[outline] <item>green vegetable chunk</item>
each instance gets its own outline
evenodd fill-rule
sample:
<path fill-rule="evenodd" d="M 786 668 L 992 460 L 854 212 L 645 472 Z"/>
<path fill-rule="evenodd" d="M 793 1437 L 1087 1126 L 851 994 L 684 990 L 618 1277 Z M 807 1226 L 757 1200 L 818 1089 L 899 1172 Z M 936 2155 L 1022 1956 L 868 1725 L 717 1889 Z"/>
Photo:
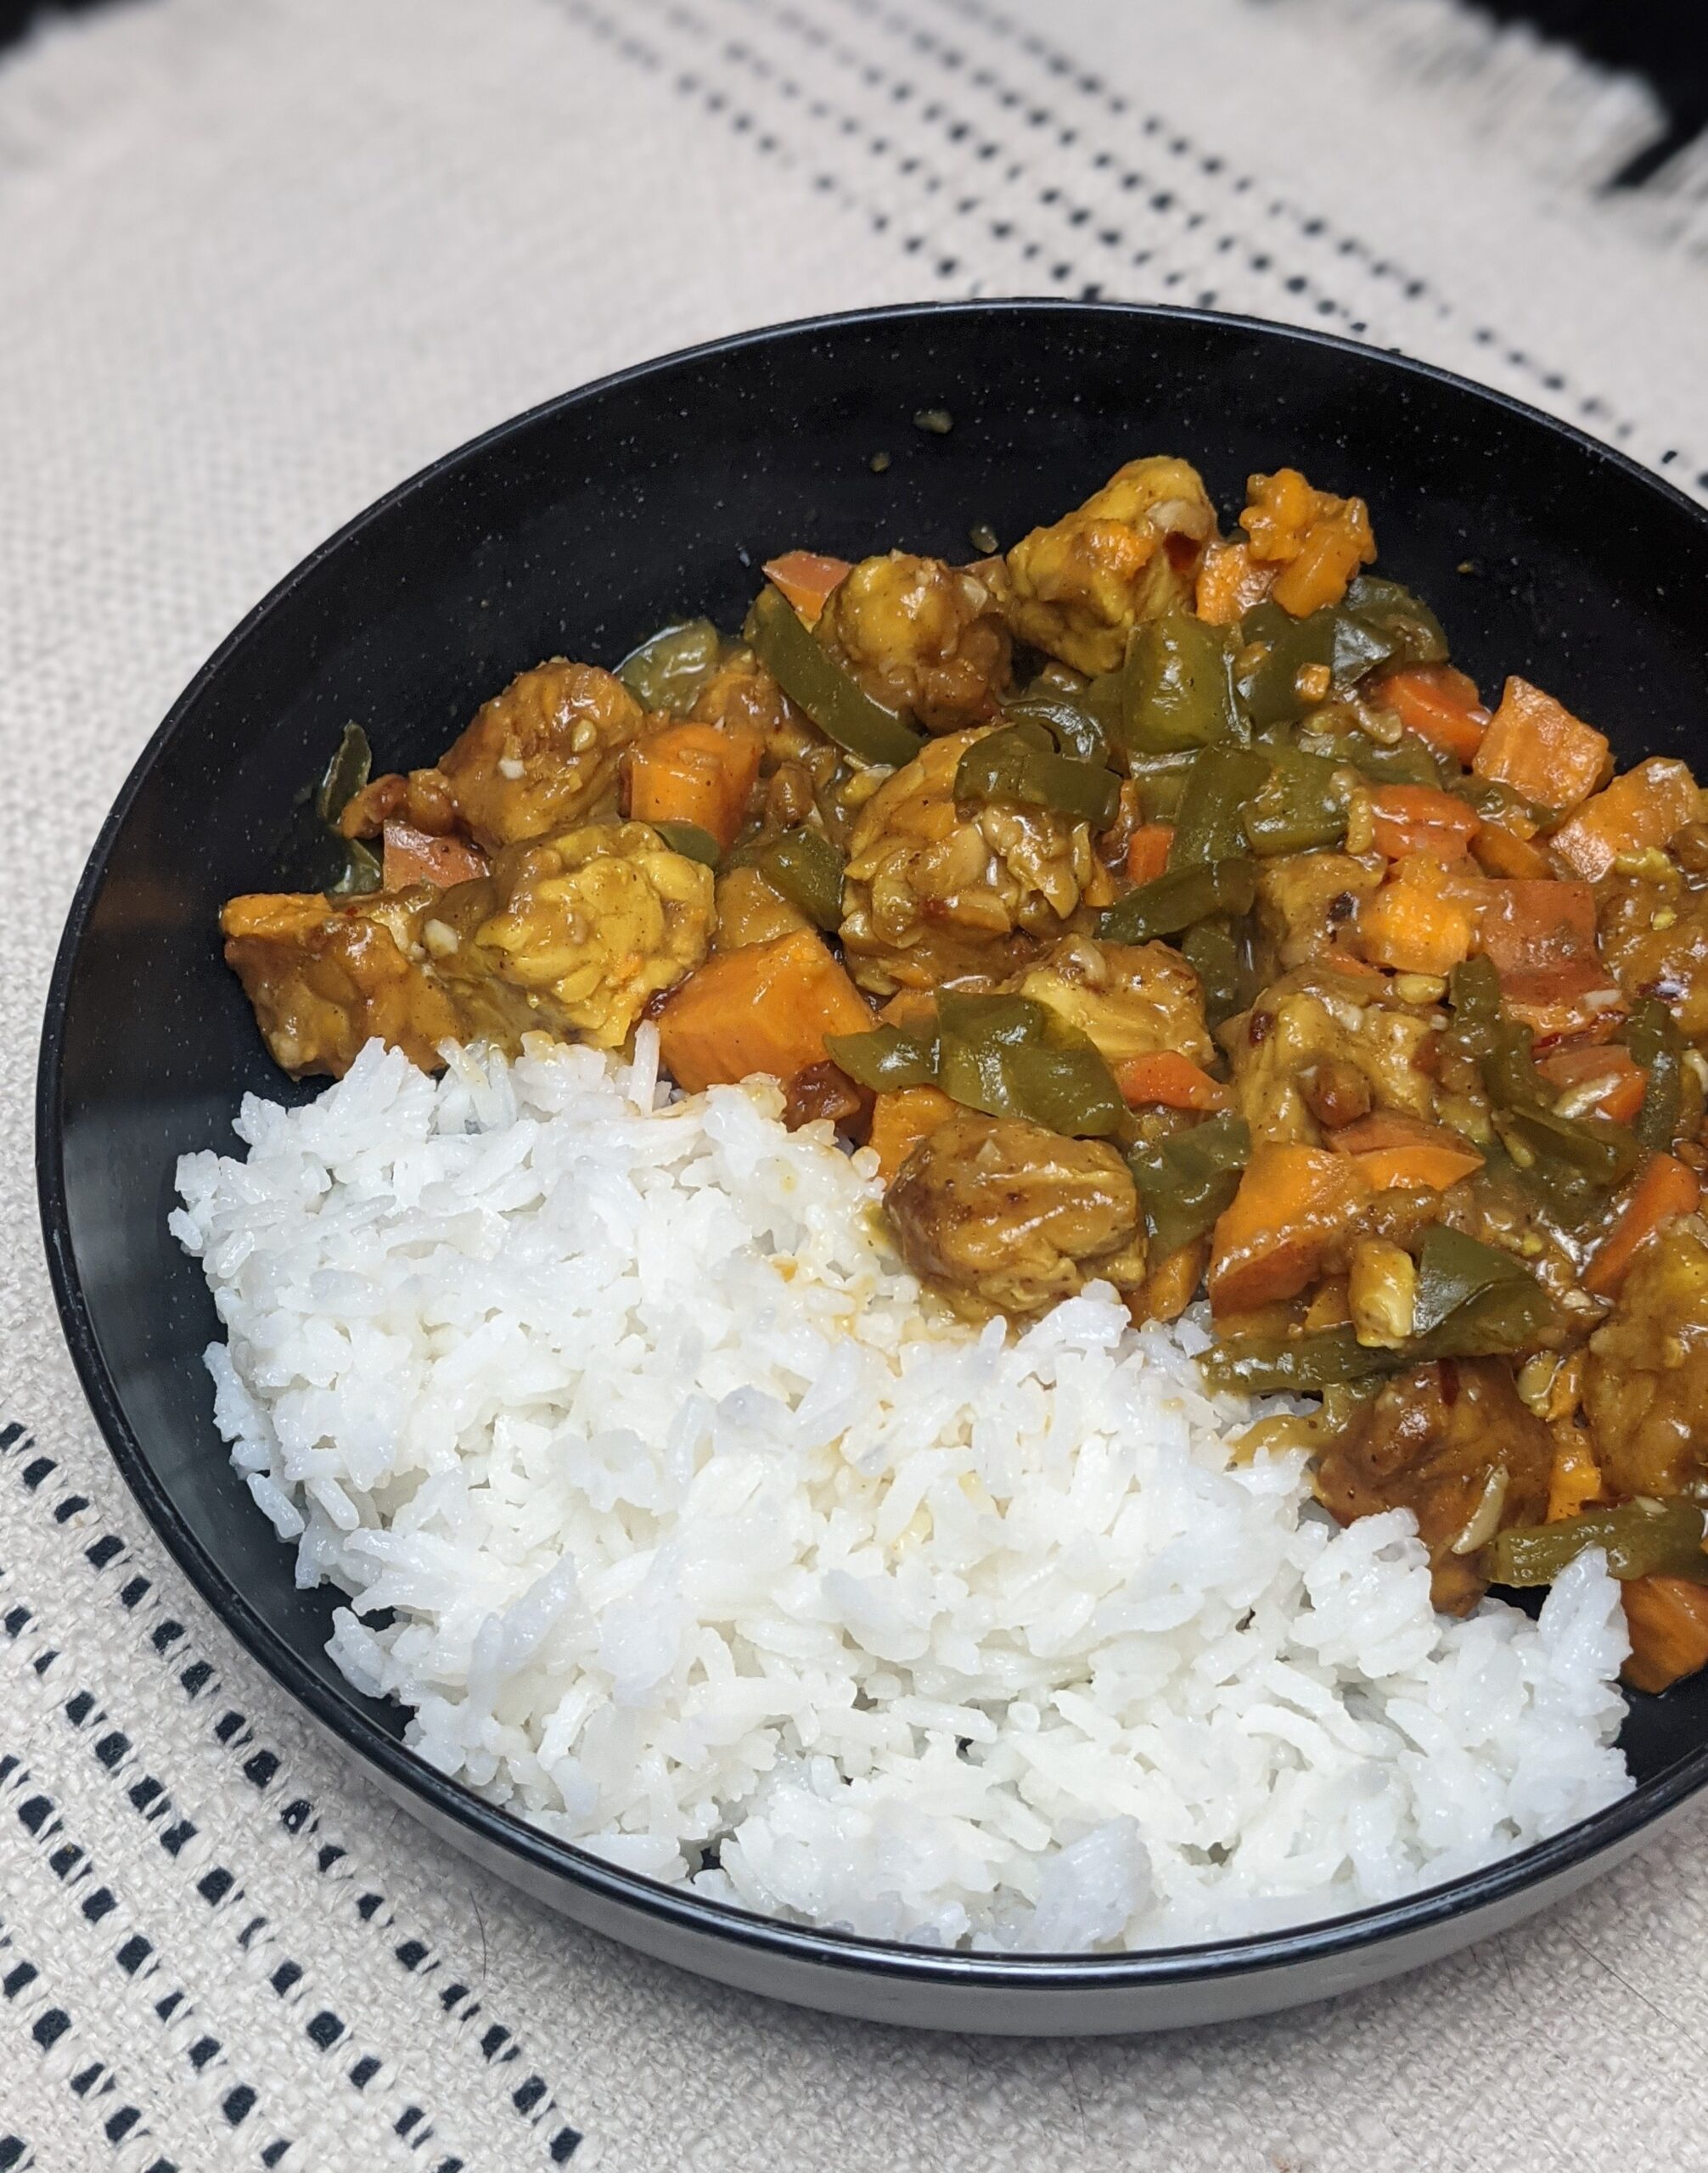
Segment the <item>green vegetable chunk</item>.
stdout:
<path fill-rule="evenodd" d="M 1252 965 L 1249 933 L 1244 925 L 1229 913 L 1216 913 L 1193 925 L 1179 937 L 1177 947 L 1199 975 L 1208 1024 L 1215 1029 L 1251 1006 L 1259 991 L 1259 979 Z"/>
<path fill-rule="evenodd" d="M 1483 1558 L 1491 1581 L 1510 1587 L 1551 1584 L 1579 1554 L 1593 1547 L 1604 1549 L 1610 1573 L 1620 1581 L 1663 1574 L 1708 1583 L 1708 1555 L 1703 1553 L 1704 1513 L 1701 1505 L 1680 1497 L 1664 1503 L 1639 1501 L 1606 1509 L 1593 1509 L 1541 1526 L 1514 1526 L 1496 1535 Z"/>
<path fill-rule="evenodd" d="M 1316 705 L 1299 688 L 1299 674 L 1308 667 L 1332 667 L 1339 615 L 1334 609 L 1323 609 L 1297 620 L 1273 602 L 1264 600 L 1248 612 L 1241 624 L 1238 694 L 1253 727 L 1259 732 L 1300 722 Z"/>
<path fill-rule="evenodd" d="M 709 620 L 699 618 L 665 627 L 632 651 L 616 668 L 615 674 L 636 700 L 649 710 L 685 715 L 719 665 L 722 644 L 716 629 Z"/>
<path fill-rule="evenodd" d="M 699 825 L 684 822 L 657 821 L 651 825 L 671 849 L 686 857 L 714 868 L 717 867 L 721 856 L 721 849 L 716 837 Z"/>
<path fill-rule="evenodd" d="M 840 926 L 842 912 L 843 862 L 830 842 L 819 832 L 801 826 L 784 831 L 761 848 L 757 864 L 760 872 L 774 890 L 798 907 L 820 929 L 829 930 Z"/>
<path fill-rule="evenodd" d="M 976 995 L 945 989 L 937 993 L 936 1006 L 941 1030 L 980 1047 L 992 1046 L 1020 1047 L 1043 1041 L 1050 1017 L 1046 1007 L 1033 998 L 1014 995 Z"/>
<path fill-rule="evenodd" d="M 1175 830 L 1168 865 L 1168 872 L 1243 856 L 1248 850 L 1243 820 L 1244 806 L 1267 783 L 1272 766 L 1267 756 L 1256 750 L 1224 744 L 1207 747 L 1194 758 L 1175 819 Z"/>
<path fill-rule="evenodd" d="M 1126 1112 L 1107 1064 L 1091 1042 L 1034 1000 L 1020 997 L 969 995 L 939 991 L 937 1030 L 880 1028 L 858 1036 L 828 1037 L 830 1058 L 857 1083 L 879 1092 L 932 1083 L 960 1104 L 994 1116 L 1021 1119 L 1068 1136 L 1104 1137 L 1118 1130 Z"/>
<path fill-rule="evenodd" d="M 1373 1378 L 1396 1367 L 1402 1362 L 1393 1350 L 1362 1347 L 1349 1324 L 1295 1336 L 1254 1336 L 1233 1339 L 1216 1345 L 1200 1360 L 1206 1384 L 1213 1389 L 1247 1394 L 1319 1393 L 1333 1386 Z"/>
<path fill-rule="evenodd" d="M 780 592 L 768 583 L 755 601 L 749 619 L 749 635 L 756 654 L 785 693 L 831 740 L 862 761 L 898 766 L 913 759 L 924 742 L 924 735 L 899 715 L 872 699 L 828 653 Z"/>
<path fill-rule="evenodd" d="M 1554 1320 L 1553 1306 L 1546 1292 L 1514 1257 L 1456 1230 L 1437 1224 L 1427 1232 L 1419 1248 L 1410 1355 L 1425 1358 L 1511 1354 L 1532 1347 Z"/>
<path fill-rule="evenodd" d="M 910 1030 L 886 1025 L 861 1034 L 826 1036 L 826 1048 L 833 1062 L 857 1084 L 874 1092 L 891 1091 L 936 1083 L 938 1065 L 938 1037 L 934 1030 Z"/>
<path fill-rule="evenodd" d="M 1101 829 L 1113 819 L 1118 802 L 1119 783 L 1109 769 L 1053 752 L 1042 724 L 1031 723 L 1001 727 L 966 750 L 956 770 L 955 798 L 962 801 L 1009 801 L 1065 814 Z"/>
<path fill-rule="evenodd" d="M 1245 839 L 1253 853 L 1267 857 L 1327 847 L 1341 842 L 1348 828 L 1346 795 L 1335 780 L 1341 766 L 1331 758 L 1284 747 L 1276 751 L 1270 777 L 1242 811 Z"/>
<path fill-rule="evenodd" d="M 1250 1128 L 1241 1117 L 1225 1112 L 1166 1137 L 1155 1146 L 1132 1148 L 1126 1157 L 1144 1210 L 1148 1229 L 1160 1255 L 1166 1255 L 1207 1232 L 1233 1198 L 1251 1147 Z"/>
<path fill-rule="evenodd" d="M 1004 706 L 1003 716 L 1011 722 L 1037 725 L 1048 732 L 1061 753 L 1083 762 L 1108 766 L 1110 750 L 1110 731 L 1104 718 L 1092 705 L 1087 695 L 1075 696 L 1046 681 L 1037 682 Z"/>
<path fill-rule="evenodd" d="M 317 785 L 298 794 L 278 847 L 277 864 L 281 882 L 290 890 L 318 890 L 333 898 L 372 894 L 381 888 L 383 871 L 380 858 L 364 841 L 345 838 L 336 825 L 344 808 L 368 783 L 372 767 L 371 750 L 364 731 L 353 722 L 346 725 Z"/>
<path fill-rule="evenodd" d="M 1121 732 L 1125 746 L 1134 752 L 1156 754 L 1202 746 L 1242 734 L 1242 723 L 1234 698 L 1231 645 L 1224 632 L 1186 612 L 1174 612 L 1136 626 L 1129 639 L 1121 681 Z"/>
<path fill-rule="evenodd" d="M 1647 1074 L 1643 1105 L 1634 1125 L 1635 1136 L 1643 1148 L 1655 1152 L 1670 1152 L 1677 1137 L 1681 1118 L 1684 1041 L 1667 1005 L 1650 997 L 1634 1006 L 1625 1037 L 1629 1055 Z"/>
<path fill-rule="evenodd" d="M 1604 1193 L 1629 1173 L 1641 1152 L 1636 1137 L 1627 1128 L 1593 1112 L 1577 1119 L 1562 1118 L 1552 1107 L 1553 1094 L 1534 1064 L 1531 1030 L 1503 1012 L 1496 969 L 1486 957 L 1476 957 L 1452 969 L 1449 989 L 1455 1036 L 1479 1064 L 1485 1087 L 1497 1112 L 1497 1131 L 1525 1181 L 1561 1221 L 1572 1226 L 1596 1210 Z"/>
<path fill-rule="evenodd" d="M 1212 916 L 1247 912 L 1256 896 L 1256 873 L 1249 860 L 1228 859 L 1176 868 L 1171 863 L 1164 874 L 1133 890 L 1100 916 L 1097 933 L 1106 941 L 1138 944 L 1175 934 Z"/>

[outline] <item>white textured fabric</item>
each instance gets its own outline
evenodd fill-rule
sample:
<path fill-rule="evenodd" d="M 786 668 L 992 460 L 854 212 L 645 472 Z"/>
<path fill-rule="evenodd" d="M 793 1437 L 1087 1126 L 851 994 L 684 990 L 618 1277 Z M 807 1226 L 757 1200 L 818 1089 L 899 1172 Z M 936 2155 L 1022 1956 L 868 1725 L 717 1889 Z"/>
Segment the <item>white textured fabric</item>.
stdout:
<path fill-rule="evenodd" d="M 1183 2168 L 1256 2173 L 1700 2165 L 1708 2104 L 1693 2019 L 1708 1988 L 1704 1815 L 1552 1917 L 1395 1986 L 1295 2016 L 1178 2039 L 1065 2046 L 909 2038 L 769 2007 L 674 1976 L 555 1922 L 429 1841 L 347 1773 L 186 1592 L 111 1470 L 53 1327 L 26 1154 L 37 1021 L 65 905 L 101 816 L 141 743 L 202 655 L 301 553 L 406 471 L 507 413 L 614 365 L 739 326 L 873 300 L 1022 290 L 1163 297 L 1316 323 L 1441 360 L 1557 409 L 1708 496 L 1708 305 L 1700 161 L 1616 201 L 1595 192 L 1655 125 L 1644 96 L 1435 0 L 150 0 L 48 31 L 0 65 L 0 693 L 4 1265 L 0 1307 L 0 2169 L 541 2167 Z"/>

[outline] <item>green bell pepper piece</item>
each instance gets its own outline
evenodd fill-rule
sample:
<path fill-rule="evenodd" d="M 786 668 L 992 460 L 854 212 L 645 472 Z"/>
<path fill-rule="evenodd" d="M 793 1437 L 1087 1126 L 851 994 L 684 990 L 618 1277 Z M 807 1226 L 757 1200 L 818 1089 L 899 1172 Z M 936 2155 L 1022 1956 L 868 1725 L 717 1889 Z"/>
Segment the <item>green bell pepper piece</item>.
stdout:
<path fill-rule="evenodd" d="M 722 650 L 722 638 L 710 620 L 700 618 L 666 626 L 633 649 L 616 667 L 615 675 L 645 710 L 684 715 L 717 668 Z"/>
<path fill-rule="evenodd" d="M 864 1033 L 826 1036 L 826 1048 L 833 1062 L 856 1083 L 874 1092 L 894 1091 L 935 1083 L 938 1068 L 938 1037 L 935 1030 L 903 1030 L 887 1025 Z"/>
<path fill-rule="evenodd" d="M 1250 1133 L 1244 1118 L 1225 1112 L 1167 1137 L 1155 1145 L 1130 1149 L 1126 1159 L 1140 1196 L 1150 1238 L 1160 1257 L 1205 1234 L 1232 1201 L 1250 1154 Z"/>
<path fill-rule="evenodd" d="M 1243 925 L 1228 913 L 1216 913 L 1200 921 L 1180 935 L 1177 948 L 1199 975 L 1208 1024 L 1214 1029 L 1250 1007 L 1258 993 L 1259 980 L 1251 961 L 1249 935 Z"/>
<path fill-rule="evenodd" d="M 1513 1256 L 1442 1224 L 1428 1230 L 1419 1248 L 1410 1353 L 1422 1358 L 1512 1354 L 1531 1348 L 1554 1320 L 1553 1303 L 1532 1276 Z"/>
<path fill-rule="evenodd" d="M 1127 1112 L 1106 1062 L 1088 1039 L 1067 1042 L 1059 1046 L 1028 1046 L 1002 1050 L 1001 1063 L 1015 1113 L 1051 1131 L 1074 1137 L 1107 1137 L 1119 1131 Z"/>
<path fill-rule="evenodd" d="M 1104 717 L 1096 712 L 1087 700 L 1045 682 L 1038 682 L 1004 705 L 1003 716 L 1011 722 L 1037 724 L 1048 731 L 1061 754 L 1083 762 L 1107 767 L 1110 761 L 1110 735 Z"/>
<path fill-rule="evenodd" d="M 1604 1549 L 1610 1575 L 1621 1581 L 1659 1574 L 1708 1582 L 1708 1556 L 1703 1550 L 1705 1521 L 1702 1506 L 1687 1499 L 1675 1499 L 1664 1502 L 1634 1502 L 1610 1508 L 1592 1510 L 1540 1526 L 1514 1526 L 1497 1534 L 1482 1558 L 1492 1583 L 1520 1587 L 1550 1584 L 1581 1553 L 1593 1547 Z"/>
<path fill-rule="evenodd" d="M 755 601 L 749 619 L 750 638 L 762 663 L 787 694 L 832 741 L 862 761 L 898 767 L 913 758 L 924 743 L 924 734 L 894 711 L 874 701 L 831 656 L 779 591 L 768 583 Z"/>
<path fill-rule="evenodd" d="M 1062 813 L 1102 829 L 1113 819 L 1118 804 L 1119 782 L 1108 769 L 1054 753 L 1042 724 L 1025 722 L 999 727 L 967 749 L 957 768 L 954 795 L 958 801 L 1009 801 Z"/>
<path fill-rule="evenodd" d="M 1252 852 L 1266 857 L 1327 847 L 1341 842 L 1348 828 L 1346 797 L 1335 780 L 1340 766 L 1329 758 L 1284 747 L 1276 750 L 1270 777 L 1244 806 L 1242 823 L 1245 839 Z"/>
<path fill-rule="evenodd" d="M 318 890 L 330 898 L 372 894 L 382 887 L 382 867 L 379 856 L 364 840 L 345 839 L 336 824 L 346 806 L 368 783 L 372 767 L 370 744 L 361 726 L 347 723 L 317 784 L 297 795 L 277 853 L 280 880 L 291 890 Z"/>
<path fill-rule="evenodd" d="M 1124 745 L 1134 753 L 1157 754 L 1194 748 L 1244 735 L 1233 684 L 1231 645 L 1224 632 L 1182 610 L 1138 625 L 1130 635 L 1121 675 L 1121 733 Z"/>
<path fill-rule="evenodd" d="M 1233 1339 L 1213 1346 L 1200 1361 L 1201 1372 L 1211 1389 L 1250 1395 L 1283 1393 L 1315 1394 L 1337 1385 L 1371 1379 L 1395 1369 L 1402 1361 L 1394 1350 L 1362 1346 L 1350 1324 L 1294 1336 L 1254 1336 Z"/>
<path fill-rule="evenodd" d="M 1162 875 L 1133 890 L 1100 915 L 1097 934 L 1106 941 L 1138 944 L 1177 933 L 1212 915 L 1249 912 L 1256 894 L 1256 873 L 1248 860 L 1224 859 L 1205 865 L 1171 866 Z"/>
<path fill-rule="evenodd" d="M 1245 804 L 1261 790 L 1270 774 L 1270 758 L 1256 749 L 1222 744 L 1205 748 L 1194 758 L 1177 814 L 1168 864 L 1169 871 L 1239 856 L 1247 850 L 1243 820 Z"/>
<path fill-rule="evenodd" d="M 699 825 L 687 822 L 658 821 L 651 825 L 671 850 L 688 858 L 716 868 L 721 858 L 721 848 L 716 839 Z"/>
<path fill-rule="evenodd" d="M 1625 1037 L 1629 1055 L 1647 1074 L 1643 1101 L 1633 1130 L 1642 1147 L 1655 1152 L 1670 1153 L 1677 1137 L 1681 1118 L 1684 1042 L 1670 1008 L 1658 999 L 1648 998 L 1633 1007 Z"/>
<path fill-rule="evenodd" d="M 1446 661 L 1450 649 L 1442 626 L 1430 607 L 1399 584 L 1376 576 L 1360 575 L 1350 583 L 1341 608 L 1344 616 L 1359 629 L 1362 642 L 1345 635 L 1345 654 L 1335 659 L 1336 685 L 1346 687 L 1379 665 L 1413 666 Z M 1379 650 L 1370 663 L 1360 663 L 1360 649 Z"/>
<path fill-rule="evenodd" d="M 1138 786 L 1143 817 L 1147 822 L 1175 823 L 1189 781 L 1195 756 L 1191 754 L 1160 756 L 1128 755 L 1128 772 Z"/>
<path fill-rule="evenodd" d="M 838 928 L 842 917 L 843 861 L 823 834 L 805 827 L 788 828 L 767 844 L 760 853 L 757 867 L 767 883 L 823 930 Z"/>
<path fill-rule="evenodd" d="M 1020 1047 L 1043 1042 L 1050 1017 L 1046 1007 L 1034 999 L 1017 995 L 979 995 L 944 989 L 938 991 L 935 1003 L 941 1030 L 980 1046 Z"/>
<path fill-rule="evenodd" d="M 1318 728 L 1301 733 L 1301 745 L 1312 754 L 1353 769 L 1368 781 L 1377 785 L 1407 784 L 1440 789 L 1458 774 L 1450 757 L 1439 757 L 1418 734 L 1407 732 L 1392 746 L 1383 745 L 1357 728 Z"/>
<path fill-rule="evenodd" d="M 1240 648 L 1236 686 L 1240 702 L 1254 729 L 1260 731 L 1298 722 L 1316 705 L 1298 690 L 1298 675 L 1304 667 L 1333 666 L 1337 613 L 1328 608 L 1296 620 L 1273 602 L 1264 600 L 1247 613 L 1240 626 Z"/>

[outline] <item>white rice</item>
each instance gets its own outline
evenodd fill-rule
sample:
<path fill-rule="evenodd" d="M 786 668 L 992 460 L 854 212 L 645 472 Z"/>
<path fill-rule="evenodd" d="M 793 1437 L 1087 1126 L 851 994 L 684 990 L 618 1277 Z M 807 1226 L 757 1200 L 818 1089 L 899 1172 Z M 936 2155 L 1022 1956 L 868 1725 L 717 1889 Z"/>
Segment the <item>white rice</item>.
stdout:
<path fill-rule="evenodd" d="M 514 1063 L 458 1050 L 438 1081 L 372 1044 L 345 1081 L 294 1112 L 249 1098 L 236 1127 L 247 1158 L 184 1157 L 173 1232 L 203 1263 L 229 1339 L 208 1350 L 218 1424 L 259 1508 L 297 1552 L 297 1581 L 346 1591 L 330 1650 L 355 1686 L 405 1701 L 420 1756 L 544 1828 L 633 1870 L 757 1909 L 891 1938 L 1041 1951 L 1155 1946 L 1320 1918 L 1439 1883 L 1569 1826 L 1626 1792 L 1615 1672 L 1627 1648 L 1617 1589 L 1594 1554 L 1559 1581 L 1537 1623 L 1497 1603 L 1458 1623 L 1431 1612 L 1424 1556 L 1405 1512 L 1338 1529 L 1312 1506 L 1301 1457 L 1231 1464 L 1229 1443 L 1256 1407 L 1201 1389 L 1199 1323 L 1135 1332 L 1110 1289 L 1098 1285 L 1022 1333 L 968 1329 L 929 1305 L 883 1240 L 870 1154 L 844 1154 L 822 1125 L 790 1135 L 768 1081 L 670 1100 L 649 1029 L 628 1068 L 581 1047 L 542 1047 Z"/>

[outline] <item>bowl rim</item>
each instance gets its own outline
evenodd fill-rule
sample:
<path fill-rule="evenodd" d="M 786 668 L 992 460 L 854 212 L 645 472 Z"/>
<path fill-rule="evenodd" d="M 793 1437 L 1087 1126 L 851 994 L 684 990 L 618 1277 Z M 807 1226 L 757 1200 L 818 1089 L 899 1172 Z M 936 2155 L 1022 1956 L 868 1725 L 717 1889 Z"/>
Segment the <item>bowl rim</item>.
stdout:
<path fill-rule="evenodd" d="M 259 1614 L 177 1511 L 144 1455 L 98 1346 L 72 1243 L 66 1204 L 60 1111 L 65 1025 L 72 975 L 117 836 L 152 770 L 194 706 L 253 632 L 351 540 L 425 490 L 549 416 L 596 404 L 608 392 L 784 340 L 974 318 L 1100 318 L 1191 324 L 1209 331 L 1329 349 L 1382 374 L 1430 380 L 1537 425 L 1594 462 L 1610 464 L 1708 530 L 1708 509 L 1626 452 L 1526 402 L 1443 368 L 1357 340 L 1259 317 L 1149 303 L 1018 296 L 912 302 L 825 312 L 737 332 L 616 368 L 492 426 L 396 483 L 300 560 L 242 617 L 185 686 L 136 759 L 96 837 L 74 893 L 49 980 L 38 1059 L 35 1112 L 38 1204 L 49 1273 L 62 1329 L 84 1393 L 117 1468 L 149 1523 L 203 1601 L 269 1677 L 402 1797 L 521 1866 L 684 1933 L 829 1970 L 925 1985 L 1079 1995 L 1219 1981 L 1353 1954 L 1507 1902 L 1620 1847 L 1708 1784 L 1708 1742 L 1667 1772 L 1553 1838 L 1413 1895 L 1281 1929 L 1122 1954 L 1024 1954 L 934 1948 L 773 1918 L 626 1869 L 536 1827 L 435 1770 L 312 1669 Z"/>

